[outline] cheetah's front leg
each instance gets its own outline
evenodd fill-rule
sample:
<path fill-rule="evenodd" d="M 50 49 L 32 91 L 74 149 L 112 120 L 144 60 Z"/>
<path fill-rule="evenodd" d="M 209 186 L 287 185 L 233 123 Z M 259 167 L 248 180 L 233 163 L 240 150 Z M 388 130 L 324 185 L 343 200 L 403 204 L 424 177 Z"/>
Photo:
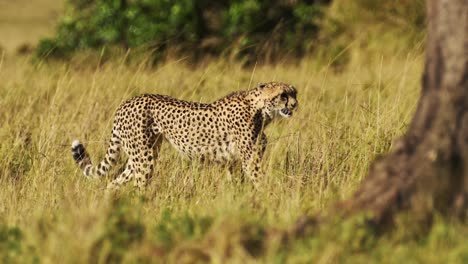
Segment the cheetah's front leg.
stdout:
<path fill-rule="evenodd" d="M 249 145 L 245 145 L 241 147 L 242 165 L 242 169 L 244 173 L 248 175 L 248 176 L 252 181 L 257 190 L 259 186 L 259 180 L 264 174 L 261 167 L 262 158 L 265 150 L 266 142 L 266 136 L 262 133 L 261 137 L 253 142 Z"/>

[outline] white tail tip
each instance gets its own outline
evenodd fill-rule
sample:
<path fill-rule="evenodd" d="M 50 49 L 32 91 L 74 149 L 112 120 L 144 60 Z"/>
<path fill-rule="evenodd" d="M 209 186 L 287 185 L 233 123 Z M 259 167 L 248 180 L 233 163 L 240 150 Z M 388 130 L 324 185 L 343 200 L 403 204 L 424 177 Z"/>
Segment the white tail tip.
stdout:
<path fill-rule="evenodd" d="M 72 143 L 72 148 L 74 148 L 81 144 L 79 140 L 74 140 Z"/>

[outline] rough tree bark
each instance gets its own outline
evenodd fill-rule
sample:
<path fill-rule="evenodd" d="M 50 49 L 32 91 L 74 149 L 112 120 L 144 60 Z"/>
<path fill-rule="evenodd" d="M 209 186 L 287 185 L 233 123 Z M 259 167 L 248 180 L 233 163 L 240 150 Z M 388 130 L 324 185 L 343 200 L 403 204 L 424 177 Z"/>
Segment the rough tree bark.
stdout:
<path fill-rule="evenodd" d="M 425 70 L 423 77 L 421 94 L 417 108 L 408 131 L 403 137 L 397 140 L 389 154 L 376 160 L 371 167 L 369 174 L 352 197 L 338 204 L 337 208 L 346 215 L 353 215 L 358 212 L 367 211 L 373 213 L 372 221 L 380 226 L 393 223 L 395 213 L 405 210 L 415 213 L 424 219 L 430 219 L 431 212 L 435 210 L 447 215 L 456 214 L 467 214 L 468 194 L 468 33 L 468 0 L 427 0 L 427 8 L 428 29 Z"/>

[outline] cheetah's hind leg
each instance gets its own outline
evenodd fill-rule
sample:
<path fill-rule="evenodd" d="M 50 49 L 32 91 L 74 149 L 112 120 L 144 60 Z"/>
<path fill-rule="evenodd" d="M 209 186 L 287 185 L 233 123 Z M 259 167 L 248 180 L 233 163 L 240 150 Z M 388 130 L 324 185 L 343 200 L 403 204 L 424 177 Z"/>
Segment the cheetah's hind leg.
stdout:
<path fill-rule="evenodd" d="M 134 174 L 135 177 L 134 186 L 139 188 L 141 190 L 145 189 L 148 182 L 152 177 L 154 167 L 155 157 L 157 157 L 161 146 L 162 140 L 162 136 L 160 133 L 156 133 L 152 132 L 154 133 L 148 138 L 141 138 L 133 142 L 136 147 L 135 152 L 135 156 L 133 164 Z M 132 145 L 132 143 L 129 144 Z"/>
<path fill-rule="evenodd" d="M 162 135 L 153 136 L 148 140 L 136 140 L 128 144 L 134 146 L 133 152 L 128 153 L 129 157 L 124 170 L 113 180 L 107 185 L 107 189 L 116 189 L 130 181 L 134 178 L 134 186 L 139 188 L 141 190 L 145 188 L 152 175 L 154 166 L 153 162 L 158 155 L 162 142 Z"/>
<path fill-rule="evenodd" d="M 156 134 L 155 137 L 155 141 L 153 147 L 153 163 L 152 165 L 156 166 L 156 163 L 158 159 L 160 150 L 161 150 L 162 143 L 163 139 L 163 135 L 161 134 Z"/>
<path fill-rule="evenodd" d="M 133 168 L 131 159 L 129 158 L 124 166 L 124 168 L 122 172 L 116 177 L 107 185 L 107 189 L 117 189 L 122 185 L 130 181 L 133 177 Z"/>
<path fill-rule="evenodd" d="M 139 157 L 139 162 L 134 164 L 135 174 L 135 186 L 142 190 L 146 188 L 146 186 L 151 179 L 153 175 L 154 167 L 154 163 L 156 162 L 162 143 L 163 135 L 159 133 L 153 135 L 149 141 L 147 141 L 140 145 L 142 147 L 137 151 L 141 154 Z"/>

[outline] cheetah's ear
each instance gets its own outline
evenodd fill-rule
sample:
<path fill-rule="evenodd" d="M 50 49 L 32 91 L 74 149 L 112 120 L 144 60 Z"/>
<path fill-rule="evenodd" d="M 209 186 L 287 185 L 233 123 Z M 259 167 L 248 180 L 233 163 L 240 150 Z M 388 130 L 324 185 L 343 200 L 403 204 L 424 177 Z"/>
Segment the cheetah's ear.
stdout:
<path fill-rule="evenodd" d="M 267 84 L 265 83 L 258 83 L 257 87 L 259 88 L 263 88 L 266 87 Z"/>

